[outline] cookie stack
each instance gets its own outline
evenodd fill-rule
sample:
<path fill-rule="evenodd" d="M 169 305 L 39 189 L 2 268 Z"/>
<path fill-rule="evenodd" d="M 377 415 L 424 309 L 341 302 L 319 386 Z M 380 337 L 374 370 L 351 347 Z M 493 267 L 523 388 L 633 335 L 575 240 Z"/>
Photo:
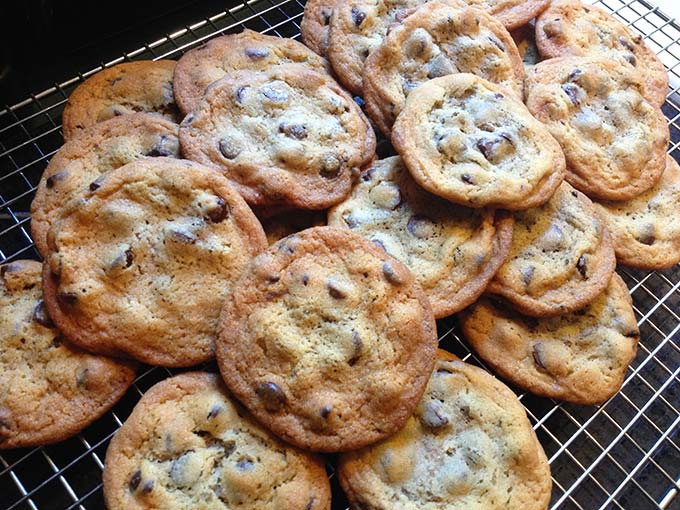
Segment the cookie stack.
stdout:
<path fill-rule="evenodd" d="M 436 320 L 457 313 L 466 338 L 484 362 L 507 381 L 538 395 L 584 404 L 602 403 L 619 389 L 640 337 L 627 288 L 615 271 L 616 261 L 654 269 L 680 262 L 680 230 L 665 220 L 680 193 L 677 164 L 665 155 L 669 132 L 660 109 L 668 83 L 664 68 L 641 40 L 604 12 L 571 0 L 512 2 L 312 0 L 305 7 L 301 43 L 249 31 L 218 37 L 177 61 L 123 63 L 91 77 L 72 94 L 63 116 L 65 142 L 45 171 L 32 206 L 32 233 L 45 264 L 20 260 L 2 267 L 0 282 L 3 379 L 0 383 L 0 448 L 42 444 L 76 433 L 111 407 L 134 379 L 135 361 L 165 367 L 193 367 L 217 358 L 220 374 L 192 371 L 170 378 L 149 389 L 110 444 L 103 478 L 108 509 L 269 507 L 329 510 L 331 491 L 320 453 L 336 453 L 339 482 L 354 508 L 547 508 L 552 485 L 546 456 L 515 393 L 488 373 L 437 349 Z M 59 409 L 44 427 L 25 407 L 28 400 Z M 372 122 L 398 154 L 375 160 L 376 138 Z M 36 380 L 34 387 L 11 383 L 22 378 Z"/>

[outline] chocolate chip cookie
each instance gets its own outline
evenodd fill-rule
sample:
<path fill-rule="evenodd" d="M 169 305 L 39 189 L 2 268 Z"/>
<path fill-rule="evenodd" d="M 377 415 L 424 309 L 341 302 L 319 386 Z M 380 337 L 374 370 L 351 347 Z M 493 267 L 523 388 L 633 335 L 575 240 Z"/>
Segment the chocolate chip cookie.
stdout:
<path fill-rule="evenodd" d="M 329 211 L 328 220 L 330 226 L 349 228 L 369 239 L 408 267 L 429 298 L 435 317 L 440 318 L 451 314 L 469 305 L 478 298 L 507 256 L 511 240 L 513 221 L 511 216 L 487 209 L 471 209 L 457 206 L 422 189 L 412 179 L 399 157 L 391 157 L 374 163 L 372 167 L 363 173 L 357 186 L 346 200 Z"/>
<path fill-rule="evenodd" d="M 321 56 L 326 56 L 329 42 L 330 28 L 330 21 L 335 3 L 333 0 L 308 0 L 305 5 L 303 17 L 300 23 L 300 31 L 304 44 Z"/>
<path fill-rule="evenodd" d="M 434 362 L 437 340 L 435 323 L 428 300 L 406 267 L 369 241 L 347 229 L 314 227 L 283 239 L 255 258 L 238 283 L 221 316 L 222 327 L 217 346 L 217 358 L 222 375 L 231 391 L 270 430 L 292 444 L 315 451 L 344 451 L 367 445 L 395 433 L 412 413 L 425 388 Z"/>
<path fill-rule="evenodd" d="M 47 233 L 51 225 L 70 205 L 73 200 L 80 198 L 90 184 L 103 173 L 143 157 L 179 157 L 179 141 L 178 137 L 179 125 L 159 116 L 143 113 L 136 113 L 107 120 L 83 130 L 79 136 L 63 145 L 51 159 L 37 187 L 36 194 L 31 205 L 31 233 L 37 249 L 44 257 L 47 253 Z"/>
<path fill-rule="evenodd" d="M 229 75 L 210 86 L 204 98 L 193 112 L 185 118 L 180 127 L 180 142 L 183 153 L 188 158 L 220 169 L 250 205 L 285 205 L 305 209 L 323 209 L 339 202 L 349 193 L 361 167 L 370 161 L 375 151 L 375 135 L 368 121 L 352 98 L 331 78 L 304 65 L 276 66 L 266 72 L 243 71 Z"/>
<path fill-rule="evenodd" d="M 496 207 L 517 210 L 538 206 L 548 200 L 562 180 L 565 172 L 565 160 L 559 145 L 542 124 L 531 116 L 525 106 L 508 91 L 472 74 L 456 74 L 433 79 L 426 82 L 410 93 L 393 127 L 392 142 L 416 181 L 426 190 L 456 203 L 470 207 Z"/>
<path fill-rule="evenodd" d="M 513 306 L 525 314 L 538 317 L 559 315 L 581 309 L 596 298 L 607 286 L 615 269 L 615 258 L 610 236 L 593 205 L 587 197 L 564 182 L 547 203 L 540 207 L 516 213 L 512 242 L 509 256 L 496 274 L 486 291 L 504 296 Z"/>
<path fill-rule="evenodd" d="M 75 89 L 68 99 L 62 115 L 63 138 L 67 141 L 77 136 L 92 125 L 118 116 L 141 112 L 155 113 L 177 124 L 181 118 L 174 99 L 172 81 L 176 62 L 169 60 L 158 61 L 138 61 L 122 63 L 96 73 Z"/>
<path fill-rule="evenodd" d="M 525 74 L 520 56 L 509 34 L 502 24 L 488 14 L 475 8 L 464 5 L 452 5 L 441 2 L 428 2 L 417 9 L 401 23 L 392 28 L 383 41 L 365 60 L 363 75 L 363 89 L 367 112 L 388 137 L 394 120 L 401 110 L 410 92 L 424 82 L 433 78 L 461 72 L 471 73 L 503 86 L 514 93 L 519 101 L 523 99 L 522 84 Z"/>
<path fill-rule="evenodd" d="M 105 501 L 109 510 L 138 510 L 154 508 L 167 510 L 255 508 L 263 510 L 293 509 L 306 510 L 330 510 L 330 487 L 322 459 L 281 442 L 266 431 L 232 398 L 216 374 L 191 372 L 164 380 L 147 391 L 109 444 L 103 476 Z"/>
<path fill-rule="evenodd" d="M 669 86 L 668 74 L 663 64 L 644 42 L 642 36 L 633 32 L 608 12 L 598 7 L 583 4 L 577 0 L 553 0 L 549 7 L 536 19 L 536 41 L 541 55 L 545 58 L 550 58 L 571 56 L 596 57 L 618 62 L 627 67 L 640 78 L 644 86 L 643 94 L 651 104 L 660 106 L 664 103 Z"/>
<path fill-rule="evenodd" d="M 174 76 L 174 86 L 177 105 L 185 115 L 195 109 L 210 85 L 233 71 L 242 70 L 263 71 L 279 65 L 294 63 L 305 64 L 322 73 L 328 70 L 328 64 L 324 59 L 299 42 L 291 39 L 265 35 L 247 29 L 240 33 L 222 36 L 211 40 L 205 45 L 188 52 L 178 60 Z"/>
<path fill-rule="evenodd" d="M 660 109 L 646 101 L 641 94 L 643 84 L 634 70 L 611 60 L 577 57 L 546 60 L 529 70 L 525 85 L 527 107 L 537 119 L 544 123 L 561 145 L 567 161 L 566 181 L 593 198 L 609 200 L 626 200 L 642 193 L 654 185 L 663 172 L 669 136 L 667 121 Z"/>
<path fill-rule="evenodd" d="M 42 266 L 38 261 L 18 260 L 0 266 L 0 449 L 26 447 L 60 441 L 74 435 L 100 417 L 121 398 L 135 378 L 134 366 L 128 363 L 86 353 L 64 341 L 52 322 L 42 299 L 41 276 Z"/>
<path fill-rule="evenodd" d="M 617 261 L 625 265 L 649 269 L 665 269 L 680 263 L 680 224 L 677 220 L 677 208 L 680 203 L 680 169 L 677 162 L 671 157 L 667 155 L 665 170 L 659 182 L 652 188 L 638 197 L 627 201 L 594 203 L 596 208 L 611 234 Z"/>
<path fill-rule="evenodd" d="M 259 217 L 268 241 L 270 245 L 281 239 L 295 233 L 308 228 L 316 226 L 322 226 L 326 225 L 326 211 L 291 210 L 273 216 Z"/>
<path fill-rule="evenodd" d="M 238 194 L 218 172 L 188 161 L 160 157 L 138 160 L 102 175 L 90 185 L 88 193 L 64 218 L 56 222 L 49 231 L 44 280 L 45 301 L 51 317 L 68 338 L 81 347 L 99 353 L 132 357 L 149 364 L 165 366 L 191 366 L 208 360 L 213 356 L 218 316 L 224 300 L 230 297 L 232 286 L 254 255 L 266 247 L 266 239 L 259 222 Z"/>
<path fill-rule="evenodd" d="M 525 510 L 547 510 L 551 492 L 550 469 L 544 452 L 519 401 L 510 389 L 483 370 L 462 362 L 447 352 L 439 350 L 436 365 L 426 391 L 413 415 L 397 434 L 375 445 L 341 455 L 338 468 L 339 480 L 353 508 L 369 508 L 373 510 L 410 510 L 418 508 L 433 510 L 461 510 L 475 508 L 490 510 L 520 509 Z"/>
<path fill-rule="evenodd" d="M 628 366 L 635 356 L 639 333 L 627 287 L 618 275 L 614 274 L 604 292 L 583 309 L 556 317 L 537 319 L 521 315 L 503 304 L 484 298 L 460 314 L 460 322 L 467 340 L 479 355 L 494 371 L 514 384 L 534 394 L 580 404 L 599 404 L 614 395 L 621 386 Z"/>

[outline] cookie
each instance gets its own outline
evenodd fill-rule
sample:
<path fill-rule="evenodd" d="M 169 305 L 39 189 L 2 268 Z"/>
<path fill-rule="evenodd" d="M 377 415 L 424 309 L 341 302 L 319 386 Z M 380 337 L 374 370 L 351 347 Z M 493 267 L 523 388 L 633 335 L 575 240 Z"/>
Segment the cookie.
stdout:
<path fill-rule="evenodd" d="M 544 61 L 530 69 L 525 84 L 526 104 L 532 114 L 546 126 L 562 147 L 567 163 L 566 181 L 592 198 L 611 200 L 626 200 L 642 193 L 654 185 L 663 172 L 669 137 L 667 120 L 660 109 L 646 101 L 641 94 L 642 83 L 635 71 L 611 60 L 576 57 L 565 57 Z"/>
<path fill-rule="evenodd" d="M 73 436 L 100 417 L 120 399 L 135 378 L 134 366 L 128 363 L 86 353 L 66 343 L 48 315 L 42 299 L 41 278 L 42 266 L 38 261 L 18 260 L 0 266 L 0 449 L 27 447 L 57 442 Z"/>
<path fill-rule="evenodd" d="M 189 372 L 159 382 L 145 393 L 108 447 L 103 475 L 103 490 L 107 508 L 111 510 L 139 510 L 153 508 L 164 510 L 254 508 L 265 510 L 289 509 L 310 510 L 330 510 L 330 488 L 323 461 L 320 457 L 298 450 L 278 440 L 261 427 L 231 396 L 215 373 Z"/>
<path fill-rule="evenodd" d="M 524 105 L 504 89 L 472 74 L 455 74 L 433 79 L 426 82 L 410 93 L 393 127 L 392 142 L 416 181 L 426 190 L 456 203 L 470 207 L 495 207 L 517 210 L 535 207 L 547 201 L 562 181 L 565 171 L 565 160 L 559 145 L 542 124 L 532 117 Z"/>
<path fill-rule="evenodd" d="M 31 233 L 37 249 L 44 257 L 47 253 L 47 233 L 52 223 L 60 217 L 74 199 L 78 199 L 87 189 L 90 184 L 102 173 L 143 157 L 179 157 L 179 142 L 178 135 L 179 125 L 159 116 L 143 113 L 137 113 L 109 119 L 83 130 L 79 136 L 63 145 L 51 159 L 40 180 L 31 207 Z"/>
<path fill-rule="evenodd" d="M 479 297 L 507 256 L 511 240 L 513 221 L 511 216 L 488 209 L 472 209 L 456 206 L 420 188 L 412 179 L 398 156 L 374 162 L 372 167 L 363 173 L 357 186 L 346 200 L 329 211 L 328 222 L 331 226 L 349 228 L 372 241 L 409 268 L 429 299 L 435 318 L 445 317 L 469 305 Z"/>
<path fill-rule="evenodd" d="M 94 124 L 119 116 L 140 112 L 156 113 L 170 121 L 177 123 L 182 119 L 175 103 L 172 82 L 176 61 L 166 60 L 158 61 L 143 61 L 125 62 L 103 70 L 93 75 L 75 89 L 68 99 L 63 112 L 62 125 L 64 140 L 72 139 Z"/>
<path fill-rule="evenodd" d="M 532 24 L 527 24 L 510 32 L 510 34 L 517 48 L 525 69 L 527 69 L 537 64 L 541 60 L 535 38 L 535 26 Z"/>
<path fill-rule="evenodd" d="M 414 414 L 397 434 L 375 445 L 341 455 L 338 468 L 339 481 L 353 508 L 369 508 L 373 510 L 412 510 L 418 508 L 433 510 L 458 510 L 471 509 L 504 510 L 508 509 L 547 510 L 551 493 L 550 468 L 545 454 L 518 399 L 510 389 L 483 370 L 465 363 L 446 351 L 439 350 L 435 368 L 426 390 Z"/>
<path fill-rule="evenodd" d="M 401 110 L 411 90 L 430 79 L 460 72 L 471 73 L 503 86 L 514 93 L 519 101 L 523 99 L 522 84 L 525 74 L 520 56 L 508 32 L 499 21 L 482 11 L 465 5 L 452 5 L 440 2 L 428 2 L 417 9 L 401 23 L 392 28 L 383 41 L 365 60 L 363 75 L 363 89 L 367 113 L 388 137 L 394 120 Z"/>
<path fill-rule="evenodd" d="M 596 6 L 585 5 L 577 0 L 553 0 L 549 7 L 536 19 L 536 42 L 541 55 L 545 58 L 575 56 L 600 58 L 613 62 L 619 62 L 640 78 L 643 85 L 643 94 L 649 102 L 657 106 L 663 105 L 669 88 L 668 74 L 663 64 L 650 48 L 646 46 L 641 35 L 634 33 L 610 13 Z"/>
<path fill-rule="evenodd" d="M 638 197 L 627 201 L 595 203 L 595 207 L 605 223 L 611 235 L 616 256 L 618 262 L 625 265 L 648 269 L 666 269 L 680 263 L 680 225 L 677 221 L 677 207 L 680 202 L 680 169 L 677 162 L 671 157 L 667 155 L 665 170 L 659 182 L 652 188 Z"/>
<path fill-rule="evenodd" d="M 607 286 L 615 269 L 615 258 L 610 236 L 591 201 L 564 181 L 547 203 L 540 207 L 516 213 L 512 242 L 509 255 L 486 290 L 500 295 L 510 301 L 515 308 L 527 315 L 538 317 L 558 315 L 579 310 L 595 299 Z"/>
<path fill-rule="evenodd" d="M 260 217 L 261 222 L 268 241 L 270 245 L 283 238 L 300 231 L 312 227 L 326 225 L 326 211 L 290 210 L 274 216 Z"/>
<path fill-rule="evenodd" d="M 349 450 L 375 442 L 396 432 L 412 413 L 425 388 L 434 360 L 437 343 L 436 327 L 429 303 L 407 268 L 369 241 L 346 229 L 315 227 L 282 239 L 256 258 L 243 275 L 223 311 L 216 353 L 221 373 L 231 391 L 266 427 L 286 441 L 305 449 L 328 452 Z"/>
<path fill-rule="evenodd" d="M 232 286 L 252 257 L 266 247 L 266 239 L 259 222 L 238 194 L 218 172 L 191 162 L 159 157 L 138 160 L 104 174 L 92 183 L 87 194 L 65 217 L 54 224 L 48 233 L 48 254 L 44 277 L 45 303 L 52 318 L 68 339 L 88 350 L 104 354 L 131 357 L 149 364 L 165 366 L 191 366 L 213 358 L 218 316 L 224 300 L 230 297 Z"/>
<path fill-rule="evenodd" d="M 328 65 L 325 60 L 299 42 L 292 39 L 265 35 L 247 29 L 240 33 L 222 36 L 211 40 L 205 45 L 188 52 L 178 60 L 173 82 L 177 104 L 183 113 L 187 114 L 196 108 L 203 97 L 208 86 L 230 73 L 239 70 L 263 71 L 279 65 L 294 63 L 304 64 L 322 73 L 328 70 Z"/>
<path fill-rule="evenodd" d="M 266 73 L 245 71 L 231 74 L 210 86 L 204 98 L 193 112 L 185 118 L 180 127 L 180 141 L 183 154 L 188 158 L 220 169 L 250 205 L 284 205 L 304 209 L 324 209 L 340 201 L 349 193 L 361 167 L 369 162 L 375 151 L 375 135 L 368 121 L 352 98 L 330 77 L 303 65 L 274 67 Z"/>
<path fill-rule="evenodd" d="M 521 315 L 510 308 L 487 298 L 482 299 L 458 315 L 466 339 L 482 359 L 497 373 L 514 384 L 534 394 L 580 404 L 601 404 L 615 394 L 622 385 L 627 367 L 635 356 L 639 333 L 628 289 L 620 276 L 614 274 L 605 290 L 583 309 L 555 317 L 537 319 Z"/>
<path fill-rule="evenodd" d="M 303 17 L 300 23 L 300 30 L 302 39 L 305 45 L 321 56 L 326 56 L 329 42 L 330 26 L 330 20 L 335 2 L 331 0 L 310 0 L 305 3 Z"/>
<path fill-rule="evenodd" d="M 544 11 L 550 4 L 550 0 L 464 0 L 468 4 L 483 9 L 497 19 L 509 30 L 513 30 L 524 25 Z"/>

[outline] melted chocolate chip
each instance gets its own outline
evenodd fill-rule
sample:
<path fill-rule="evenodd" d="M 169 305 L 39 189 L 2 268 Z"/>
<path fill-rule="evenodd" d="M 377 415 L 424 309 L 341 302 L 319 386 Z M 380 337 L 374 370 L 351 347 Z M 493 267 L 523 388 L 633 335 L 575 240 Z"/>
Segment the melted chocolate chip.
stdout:
<path fill-rule="evenodd" d="M 228 205 L 225 199 L 220 196 L 217 196 L 217 202 L 216 206 L 212 209 L 208 211 L 207 215 L 211 222 L 215 223 L 219 223 L 223 221 L 230 216 L 230 210 Z"/>
<path fill-rule="evenodd" d="M 176 241 L 186 244 L 194 244 L 197 240 L 197 238 L 192 232 L 180 230 L 172 230 L 171 232 L 172 238 Z"/>
<path fill-rule="evenodd" d="M 66 292 L 61 292 L 57 294 L 57 300 L 60 306 L 65 307 L 72 307 L 76 305 L 78 301 L 78 295 L 74 293 Z"/>
<path fill-rule="evenodd" d="M 532 280 L 535 271 L 535 267 L 534 266 L 530 266 L 528 267 L 522 268 L 521 272 L 522 276 L 522 280 L 526 287 L 527 286 L 528 286 Z"/>
<path fill-rule="evenodd" d="M 327 179 L 331 179 L 337 177 L 339 173 L 341 167 L 341 163 L 339 159 L 335 155 L 331 154 L 326 154 L 322 160 L 321 167 L 319 172 L 320 176 Z"/>
<path fill-rule="evenodd" d="M 461 180 L 466 183 L 469 184 L 474 184 L 474 182 L 472 178 L 469 174 L 462 174 L 461 176 Z"/>
<path fill-rule="evenodd" d="M 326 285 L 330 296 L 336 299 L 343 299 L 346 297 L 346 293 L 331 279 L 328 279 Z"/>
<path fill-rule="evenodd" d="M 363 351 L 363 342 L 360 335 L 356 330 L 352 330 L 352 345 L 353 349 L 351 358 L 346 362 L 352 367 L 361 356 Z"/>
<path fill-rule="evenodd" d="M 243 102 L 245 95 L 246 86 L 240 86 L 236 89 L 235 94 L 235 99 L 238 104 L 243 104 Z"/>
<path fill-rule="evenodd" d="M 632 43 L 624 36 L 619 36 L 618 40 L 619 40 L 620 44 L 626 49 L 631 52 L 634 52 L 635 49 Z"/>
<path fill-rule="evenodd" d="M 46 308 L 43 300 L 40 300 L 36 306 L 34 310 L 33 316 L 33 320 L 45 327 L 49 328 L 53 328 L 54 324 L 49 315 Z"/>
<path fill-rule="evenodd" d="M 347 226 L 351 229 L 355 228 L 358 224 L 358 223 L 354 218 L 354 217 L 351 213 L 347 212 L 342 215 L 343 220 Z"/>
<path fill-rule="evenodd" d="M 476 145 L 477 149 L 481 152 L 485 159 L 491 161 L 493 158 L 496 145 L 499 143 L 498 139 L 482 138 L 477 141 Z"/>
<path fill-rule="evenodd" d="M 84 389 L 87 387 L 89 375 L 89 370 L 90 369 L 86 368 L 82 370 L 76 375 L 76 384 L 78 388 Z"/>
<path fill-rule="evenodd" d="M 375 173 L 375 169 L 376 168 L 372 167 L 362 173 L 360 179 L 363 182 L 370 182 L 372 179 Z"/>
<path fill-rule="evenodd" d="M 387 250 L 384 244 L 381 240 L 377 239 L 372 239 L 370 240 L 384 251 L 387 252 Z"/>
<path fill-rule="evenodd" d="M 320 12 L 322 17 L 322 24 L 326 27 L 329 23 L 331 18 L 332 12 L 332 10 L 326 8 L 322 8 Z"/>
<path fill-rule="evenodd" d="M 382 271 L 383 275 L 387 281 L 393 284 L 397 285 L 401 285 L 403 282 L 402 278 L 398 275 L 390 261 L 385 261 L 382 266 Z"/>
<path fill-rule="evenodd" d="M 567 78 L 568 81 L 572 82 L 576 81 L 580 78 L 583 73 L 584 72 L 580 69 L 578 68 L 574 68 L 569 74 Z"/>
<path fill-rule="evenodd" d="M 282 103 L 287 101 L 289 97 L 288 93 L 284 90 L 265 85 L 260 88 L 262 94 L 273 102 Z"/>
<path fill-rule="evenodd" d="M 304 274 L 301 280 L 304 286 L 307 286 L 309 282 L 309 276 L 306 274 Z"/>
<path fill-rule="evenodd" d="M 128 485 L 130 491 L 135 492 L 138 487 L 141 481 L 141 472 L 142 471 L 138 470 L 133 473 L 133 474 L 130 479 Z"/>
<path fill-rule="evenodd" d="M 313 497 L 311 497 L 305 508 L 305 510 L 312 510 L 314 506 L 315 498 Z"/>
<path fill-rule="evenodd" d="M 432 60 L 429 64 L 429 68 L 427 76 L 430 80 L 438 77 L 446 76 L 455 72 L 455 70 L 448 58 L 444 54 L 440 54 Z"/>
<path fill-rule="evenodd" d="M 449 423 L 449 419 L 443 414 L 441 409 L 435 403 L 431 402 L 426 405 L 424 412 L 421 417 L 421 422 L 427 427 L 433 429 L 440 429 L 445 426 Z"/>
<path fill-rule="evenodd" d="M 362 24 L 366 17 L 366 15 L 364 12 L 360 11 L 355 7 L 352 7 L 351 12 L 352 19 L 355 25 L 355 26 L 359 27 Z"/>
<path fill-rule="evenodd" d="M 104 180 L 104 176 L 99 177 L 89 184 L 89 189 L 92 193 L 93 192 L 97 190 L 101 187 L 101 185 Z"/>
<path fill-rule="evenodd" d="M 545 370 L 546 368 L 545 355 L 544 351 L 543 344 L 539 342 L 534 345 L 532 349 L 532 355 L 535 365 L 540 369 Z"/>
<path fill-rule="evenodd" d="M 125 268 L 129 268 L 132 264 L 134 260 L 134 254 L 131 248 L 129 248 L 124 252 L 125 258 Z"/>
<path fill-rule="evenodd" d="M 419 238 L 423 238 L 427 237 L 427 227 L 432 224 L 432 219 L 423 215 L 417 214 L 410 217 L 407 224 L 407 231 L 414 236 Z"/>
<path fill-rule="evenodd" d="M 297 124 L 293 124 L 282 122 L 279 126 L 279 132 L 285 134 L 286 136 L 300 140 L 307 138 L 307 128 L 303 125 Z"/>
<path fill-rule="evenodd" d="M 232 140 L 228 139 L 220 139 L 218 146 L 220 152 L 225 158 L 230 159 L 234 159 L 239 155 L 241 151 Z"/>
<path fill-rule="evenodd" d="M 282 389 L 275 383 L 267 381 L 259 384 L 256 388 L 256 393 L 262 402 L 265 409 L 269 412 L 276 412 L 281 410 L 286 403 L 286 397 Z"/>
<path fill-rule="evenodd" d="M 68 176 L 68 172 L 57 172 L 46 179 L 46 186 L 48 189 L 52 189 L 54 187 L 55 183 L 59 182 L 63 180 Z"/>
<path fill-rule="evenodd" d="M 330 414 L 332 410 L 332 407 L 329 405 L 324 405 L 320 410 L 320 415 L 322 418 L 327 419 Z"/>
<path fill-rule="evenodd" d="M 247 459 L 240 459 L 236 464 L 237 468 L 242 471 L 247 471 L 252 469 L 254 465 L 254 464 L 251 460 Z"/>
<path fill-rule="evenodd" d="M 562 85 L 562 90 L 566 93 L 573 105 L 579 105 L 582 101 L 584 97 L 584 94 L 582 89 L 576 85 L 571 83 L 566 83 Z"/>
<path fill-rule="evenodd" d="M 245 49 L 245 53 L 250 59 L 257 60 L 267 57 L 270 53 L 270 50 L 266 48 L 253 48 L 249 47 Z"/>
<path fill-rule="evenodd" d="M 624 58 L 627 62 L 633 66 L 636 66 L 637 62 L 636 57 L 632 54 L 628 54 L 624 56 Z"/>
<path fill-rule="evenodd" d="M 168 139 L 167 135 L 161 135 L 158 142 L 146 153 L 146 156 L 151 157 L 165 157 L 172 156 L 175 154 L 172 150 L 165 146 Z"/>
<path fill-rule="evenodd" d="M 581 255 L 583 256 L 580 256 L 577 262 L 576 267 L 583 279 L 587 279 L 587 267 L 585 255 Z"/>
<path fill-rule="evenodd" d="M 207 419 L 212 419 L 214 418 L 224 410 L 223 406 L 219 404 L 214 404 L 211 408 L 207 416 Z"/>
<path fill-rule="evenodd" d="M 150 494 L 153 490 L 155 484 L 153 480 L 146 480 L 142 486 L 141 490 L 141 494 L 145 495 Z"/>
<path fill-rule="evenodd" d="M 501 51 L 503 52 L 505 51 L 505 47 L 504 46 L 496 37 L 490 36 L 486 38 L 493 44 Z"/>
<path fill-rule="evenodd" d="M 625 337 L 630 338 L 636 338 L 640 336 L 639 332 L 640 331 L 636 329 L 636 330 L 629 331 L 625 333 L 624 334 Z"/>
<path fill-rule="evenodd" d="M 639 237 L 638 240 L 641 243 L 647 245 L 653 245 L 656 240 L 655 236 L 652 234 L 647 234 Z"/>

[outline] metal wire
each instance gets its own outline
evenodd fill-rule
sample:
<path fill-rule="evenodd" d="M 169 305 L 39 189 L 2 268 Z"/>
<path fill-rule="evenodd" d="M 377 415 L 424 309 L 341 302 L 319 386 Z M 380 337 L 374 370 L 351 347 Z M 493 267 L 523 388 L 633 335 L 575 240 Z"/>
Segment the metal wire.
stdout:
<path fill-rule="evenodd" d="M 641 343 L 620 392 L 601 407 L 576 406 L 517 392 L 550 460 L 554 485 L 550 509 L 680 509 L 680 277 L 680 266 L 663 272 L 618 268 L 631 292 L 641 332 Z M 215 36 L 247 28 L 284 37 L 299 37 L 299 24 L 304 4 L 297 0 L 251 0 L 227 9 L 126 52 L 118 58 L 86 70 L 71 79 L 34 94 L 17 104 L 0 109 L 0 262 L 21 258 L 39 258 L 29 233 L 29 206 L 41 175 L 50 158 L 62 144 L 61 113 L 70 92 L 86 78 L 106 67 L 128 60 L 174 58 Z M 59 444 L 31 449 L 8 450 L 0 453 L 0 509 L 22 509 L 102 509 L 101 476 L 107 444 L 146 389 L 172 373 L 165 369 L 148 367 L 112 411 L 77 436 Z M 595 1 L 644 36 L 669 69 L 671 89 L 664 108 L 671 132 L 670 154 L 679 160 L 680 130 L 680 26 L 645 0 L 599 0 Z M 454 318 L 439 321 L 441 345 L 471 363 L 484 366 L 463 341 Z M 334 494 L 333 509 L 344 509 L 347 505 L 329 465 Z"/>

